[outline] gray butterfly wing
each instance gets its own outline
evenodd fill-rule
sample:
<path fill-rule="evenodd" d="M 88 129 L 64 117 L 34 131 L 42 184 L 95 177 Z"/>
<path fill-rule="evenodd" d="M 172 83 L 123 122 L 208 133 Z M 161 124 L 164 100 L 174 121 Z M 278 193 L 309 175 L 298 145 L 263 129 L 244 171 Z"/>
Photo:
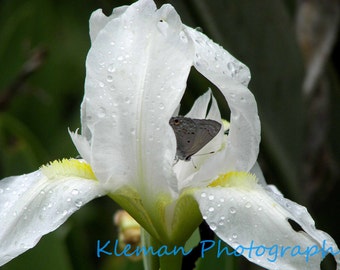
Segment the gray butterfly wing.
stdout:
<path fill-rule="evenodd" d="M 180 116 L 176 117 L 172 117 L 169 122 L 169 123 L 173 129 L 176 137 L 177 146 L 176 155 L 179 159 L 184 160 L 190 160 L 190 158 L 195 152 L 191 151 L 194 146 L 196 135 L 196 125 L 194 121 L 190 118 L 187 118 Z"/>
<path fill-rule="evenodd" d="M 180 116 L 176 117 L 172 117 L 169 122 L 173 129 L 175 134 L 177 143 L 177 147 L 176 154 L 179 159 L 188 161 L 191 157 L 201 149 L 210 141 L 216 136 L 221 128 L 221 124 L 213 120 L 199 119 L 193 119 L 185 117 Z"/>

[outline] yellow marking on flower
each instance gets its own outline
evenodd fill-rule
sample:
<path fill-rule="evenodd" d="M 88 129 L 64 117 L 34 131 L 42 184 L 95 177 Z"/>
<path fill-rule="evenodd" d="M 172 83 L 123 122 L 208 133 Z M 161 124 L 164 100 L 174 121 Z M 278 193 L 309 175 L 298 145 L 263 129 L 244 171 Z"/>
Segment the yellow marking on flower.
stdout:
<path fill-rule="evenodd" d="M 40 169 L 44 175 L 45 175 L 50 179 L 57 179 L 63 177 L 76 177 L 93 180 L 97 180 L 95 175 L 90 165 L 84 161 L 83 160 L 71 159 L 63 159 L 61 160 L 57 160 L 53 161 L 46 165 L 43 165 Z"/>
<path fill-rule="evenodd" d="M 226 121 L 228 120 L 222 119 L 223 130 L 225 131 L 229 130 L 230 126 L 230 122 Z"/>
<path fill-rule="evenodd" d="M 255 175 L 245 172 L 229 172 L 229 173 L 222 175 L 221 175 L 208 186 L 212 187 L 216 187 L 218 186 L 225 187 L 233 187 L 245 189 L 253 189 L 258 187 L 258 181 Z"/>

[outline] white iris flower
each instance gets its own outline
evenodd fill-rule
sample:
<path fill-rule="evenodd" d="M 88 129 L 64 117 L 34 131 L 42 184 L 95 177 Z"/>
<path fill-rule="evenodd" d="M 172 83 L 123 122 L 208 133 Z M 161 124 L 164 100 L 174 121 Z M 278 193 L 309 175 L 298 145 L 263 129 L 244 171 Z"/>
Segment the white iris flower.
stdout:
<path fill-rule="evenodd" d="M 302 252 L 311 246 L 339 251 L 334 241 L 328 234 L 315 229 L 313 220 L 305 208 L 285 198 L 273 187 L 267 186 L 256 163 L 260 139 L 260 125 L 255 98 L 247 87 L 250 77 L 248 68 L 203 34 L 183 24 L 172 5 L 164 5 L 158 10 L 152 0 L 140 0 L 132 5 L 115 8 L 108 18 L 99 9 L 93 13 L 90 20 L 90 33 L 92 45 L 86 60 L 85 94 L 81 109 L 82 134 L 71 133 L 72 138 L 83 160 L 72 159 L 53 162 L 30 174 L 5 178 L 0 181 L 0 265 L 4 264 L 35 245 L 42 236 L 58 228 L 74 212 L 89 201 L 99 196 L 108 195 L 130 213 L 150 236 L 151 242 L 170 246 L 183 245 L 204 218 L 214 232 L 233 248 L 254 246 L 273 247 L 299 246 Z M 196 155 L 193 162 L 176 161 L 176 140 L 174 132 L 169 123 L 169 119 L 177 114 L 180 101 L 184 93 L 188 76 L 192 66 L 219 89 L 228 103 L 231 112 L 229 134 L 224 134 L 223 130 L 200 151 L 209 155 Z M 321 252 L 313 256 L 292 256 L 287 253 L 272 260 L 265 256 L 244 250 L 243 255 L 249 260 L 268 269 L 318 269 L 323 256 Z M 208 118 L 222 123 L 219 109 L 214 98 L 208 92 L 197 100 L 187 117 L 201 119 Z M 161 269 L 174 269 L 180 265 L 180 261 L 160 259 Z M 303 231 L 294 231 L 287 220 L 293 220 L 301 226 Z M 339 266 L 339 256 L 336 257 Z"/>

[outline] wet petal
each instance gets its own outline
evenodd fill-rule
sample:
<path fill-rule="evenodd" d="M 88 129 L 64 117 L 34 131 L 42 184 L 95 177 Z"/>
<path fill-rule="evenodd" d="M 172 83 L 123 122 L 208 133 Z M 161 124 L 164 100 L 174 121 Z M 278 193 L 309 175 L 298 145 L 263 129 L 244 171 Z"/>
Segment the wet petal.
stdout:
<path fill-rule="evenodd" d="M 0 181 L 0 248 L 0 266 L 22 253 L 36 245 L 42 236 L 58 228 L 68 217 L 82 206 L 93 199 L 104 194 L 103 190 L 99 186 L 99 182 L 90 178 L 94 176 L 88 165 L 77 160 L 60 163 L 55 163 L 51 167 L 47 167 L 32 173 L 25 175 L 9 177 Z"/>
<path fill-rule="evenodd" d="M 230 129 L 227 141 L 226 147 L 212 158 L 207 161 L 196 176 L 196 181 L 206 185 L 212 177 L 213 178 L 220 173 L 225 173 L 232 170 L 241 171 L 249 171 L 253 166 L 258 156 L 260 137 L 260 125 L 255 98 L 246 86 L 248 84 L 250 77 L 249 69 L 247 67 L 232 56 L 220 46 L 212 41 L 203 34 L 191 28 L 186 28 L 194 43 L 196 52 L 194 66 L 198 71 L 218 87 L 227 100 L 231 112 L 230 121 Z"/>
<path fill-rule="evenodd" d="M 332 248 L 335 253 L 338 249 L 333 239 L 327 234 L 315 228 L 313 220 L 305 208 L 278 195 L 270 193 L 261 187 L 254 176 L 246 173 L 230 173 L 215 181 L 213 185 L 196 193 L 196 197 L 203 217 L 218 236 L 232 247 L 238 251 L 249 260 L 268 269 L 319 269 L 323 253 L 319 250 Z M 301 226 L 304 231 L 295 231 L 287 220 L 293 220 Z M 297 254 L 298 250 L 304 254 Z M 249 247 L 253 247 L 251 252 Z"/>
<path fill-rule="evenodd" d="M 168 192 L 172 189 L 176 189 L 177 181 L 172 172 L 172 166 L 176 150 L 176 143 L 174 134 L 168 122 L 178 106 L 184 92 L 194 53 L 193 46 L 183 30 L 183 26 L 178 15 L 170 5 L 164 5 L 158 11 L 153 1 L 142 0 L 128 7 L 112 20 L 99 19 L 100 23 L 104 28 L 98 31 L 87 58 L 87 70 L 85 86 L 85 96 L 82 105 L 82 135 L 91 143 L 91 155 L 90 162 L 99 180 L 105 184 L 113 192 L 123 185 L 131 185 L 141 192 L 143 197 L 151 198 L 148 194 L 156 194 L 160 192 Z"/>

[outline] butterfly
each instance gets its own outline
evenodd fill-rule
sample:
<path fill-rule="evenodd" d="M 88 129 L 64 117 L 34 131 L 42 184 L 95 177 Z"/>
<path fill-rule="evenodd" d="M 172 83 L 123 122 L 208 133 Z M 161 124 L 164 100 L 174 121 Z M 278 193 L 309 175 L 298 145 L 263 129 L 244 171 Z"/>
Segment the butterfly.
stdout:
<path fill-rule="evenodd" d="M 171 117 L 169 124 L 173 128 L 176 138 L 177 143 L 177 147 L 176 154 L 177 158 L 185 161 L 189 161 L 192 155 L 196 153 L 201 149 L 217 135 L 221 128 L 221 124 L 217 121 L 206 119 L 196 119 L 180 116 L 175 117 Z"/>

